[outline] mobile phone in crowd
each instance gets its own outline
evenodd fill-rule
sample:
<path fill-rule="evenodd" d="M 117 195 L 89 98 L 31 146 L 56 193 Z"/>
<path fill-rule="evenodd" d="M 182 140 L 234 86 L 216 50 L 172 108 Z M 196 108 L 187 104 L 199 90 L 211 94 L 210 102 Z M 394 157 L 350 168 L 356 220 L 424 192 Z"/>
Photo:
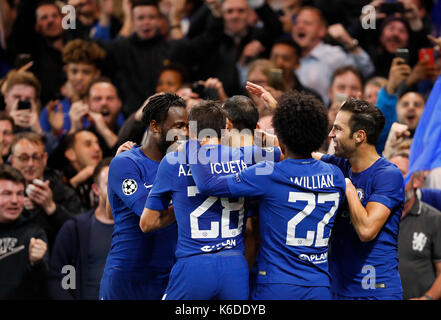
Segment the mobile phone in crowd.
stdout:
<path fill-rule="evenodd" d="M 29 100 L 19 100 L 17 108 L 19 110 L 30 110 L 31 108 L 31 104 Z"/>
<path fill-rule="evenodd" d="M 271 68 L 269 72 L 269 78 L 268 82 L 269 86 L 270 86 L 275 89 L 278 90 L 284 91 L 283 74 L 283 73 L 282 69 L 278 68 Z"/>
<path fill-rule="evenodd" d="M 404 59 L 403 60 L 405 61 L 405 64 L 409 64 L 409 50 L 405 48 L 401 48 L 396 50 L 395 57 L 399 57 Z"/>
<path fill-rule="evenodd" d="M 434 66 L 435 64 L 434 49 L 432 48 L 422 48 L 420 49 L 419 50 L 419 61 L 428 61 L 430 66 Z"/>

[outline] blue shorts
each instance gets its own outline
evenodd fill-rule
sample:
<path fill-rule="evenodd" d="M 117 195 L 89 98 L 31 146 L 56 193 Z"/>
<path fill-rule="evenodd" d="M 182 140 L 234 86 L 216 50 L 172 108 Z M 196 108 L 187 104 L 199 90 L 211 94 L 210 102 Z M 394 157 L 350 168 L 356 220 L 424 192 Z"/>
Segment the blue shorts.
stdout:
<path fill-rule="evenodd" d="M 402 294 L 387 294 L 375 296 L 355 297 L 341 295 L 334 292 L 331 293 L 332 299 L 333 300 L 402 300 Z"/>
<path fill-rule="evenodd" d="M 105 270 L 101 280 L 99 298 L 101 300 L 160 300 L 164 293 L 168 283 L 169 273 L 165 272 L 160 272 L 148 270 L 136 271 L 120 270 L 120 269 L 111 267 L 111 268 Z"/>
<path fill-rule="evenodd" d="M 295 285 L 291 284 L 271 283 L 256 283 L 253 291 L 251 295 L 251 300 L 331 300 L 331 295 L 329 287 L 311 287 Z"/>
<path fill-rule="evenodd" d="M 249 296 L 249 279 L 248 264 L 241 252 L 228 250 L 215 253 L 197 255 L 178 259 L 171 272 L 168 286 L 164 295 L 163 300 L 247 300 Z"/>

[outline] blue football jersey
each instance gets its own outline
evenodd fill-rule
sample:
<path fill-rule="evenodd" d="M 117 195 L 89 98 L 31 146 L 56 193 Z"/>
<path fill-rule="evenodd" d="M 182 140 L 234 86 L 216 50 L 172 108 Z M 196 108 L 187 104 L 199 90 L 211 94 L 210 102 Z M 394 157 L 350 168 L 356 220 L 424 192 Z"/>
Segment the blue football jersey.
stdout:
<path fill-rule="evenodd" d="M 243 236 L 246 225 L 245 199 L 243 197 L 231 198 L 201 195 L 193 179 L 189 164 L 195 154 L 189 151 L 190 142 L 186 142 L 183 151 L 170 153 L 161 161 L 153 187 L 144 207 L 154 210 L 165 210 L 172 199 L 175 215 L 178 226 L 178 240 L 175 257 L 179 258 L 231 249 L 244 251 Z M 232 173 L 238 172 L 264 158 L 271 158 L 278 162 L 280 158 L 280 150 L 276 148 L 243 147 L 234 149 L 221 145 L 205 146 L 207 159 L 217 159 L 210 163 L 210 169 L 213 174 L 221 176 Z"/>
<path fill-rule="evenodd" d="M 368 242 L 361 242 L 351 222 L 348 209 L 343 210 L 337 215 L 330 246 L 330 269 L 333 282 L 331 290 L 338 295 L 352 297 L 377 297 L 394 295 L 402 293 L 400 277 L 398 271 L 398 246 L 397 246 L 399 227 L 404 201 L 403 177 L 397 167 L 382 157 L 367 169 L 359 173 L 352 172 L 349 161 L 332 155 L 323 155 L 322 160 L 339 166 L 345 176 L 351 180 L 356 189 L 361 202 L 364 207 L 370 202 L 379 202 L 391 210 L 390 216 L 375 239 Z"/>
<path fill-rule="evenodd" d="M 145 202 L 155 179 L 159 163 L 148 158 L 139 147 L 134 147 L 129 150 L 121 153 L 112 159 L 109 169 L 108 186 L 108 197 L 112 211 L 114 222 L 114 229 L 111 247 L 106 263 L 106 269 L 113 267 L 123 270 L 141 270 L 147 268 L 161 272 L 169 272 L 175 261 L 174 255 L 177 238 L 177 225 L 173 224 L 163 229 L 145 234 L 141 230 L 139 226 L 140 217 L 143 211 Z"/>
<path fill-rule="evenodd" d="M 343 201 L 345 192 L 345 183 L 343 175 L 339 169 L 335 166 L 312 159 L 286 159 L 280 163 L 264 162 L 248 168 L 238 173 L 219 178 L 209 173 L 208 166 L 198 164 L 192 165 L 193 175 L 201 191 L 220 196 L 253 196 L 259 198 L 259 216 L 261 243 L 259 254 L 257 260 L 257 283 L 280 283 L 304 286 L 330 286 L 330 275 L 328 269 L 328 242 L 337 209 Z"/>

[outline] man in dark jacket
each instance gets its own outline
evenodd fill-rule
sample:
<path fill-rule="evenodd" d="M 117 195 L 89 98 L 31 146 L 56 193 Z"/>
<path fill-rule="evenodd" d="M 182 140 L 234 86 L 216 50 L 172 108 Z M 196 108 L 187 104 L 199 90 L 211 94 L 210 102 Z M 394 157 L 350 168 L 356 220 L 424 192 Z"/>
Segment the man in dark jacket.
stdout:
<path fill-rule="evenodd" d="M 94 209 L 76 216 L 65 223 L 61 229 L 56 239 L 51 257 L 50 266 L 50 276 L 48 280 L 48 288 L 51 299 L 64 300 L 76 299 L 89 300 L 94 300 L 98 299 L 99 289 L 101 277 L 103 272 L 111 242 L 113 229 L 113 217 L 106 211 L 107 191 L 107 181 L 109 166 L 111 158 L 104 158 L 96 167 L 93 174 L 94 183 L 92 187 L 99 199 L 98 206 Z M 75 271 L 75 282 L 65 289 L 62 287 L 63 277 L 71 275 L 62 273 L 64 266 L 73 266 Z"/>
<path fill-rule="evenodd" d="M 24 207 L 24 200 L 25 180 L 19 171 L 8 165 L 0 165 L 0 300 L 9 299 L 36 299 L 45 297 L 44 282 L 45 275 L 48 268 L 47 239 L 44 230 L 27 219 L 22 214 Z"/>
<path fill-rule="evenodd" d="M 44 144 L 40 135 L 30 132 L 24 132 L 17 135 L 12 144 L 10 161 L 13 167 L 19 170 L 25 178 L 26 182 L 26 187 L 25 206 L 27 210 L 26 215 L 45 230 L 48 236 L 50 248 L 55 239 L 56 234 L 65 221 L 74 215 L 83 211 L 80 200 L 73 189 L 63 182 L 61 172 L 46 167 L 47 159 L 48 156 L 44 149 Z"/>
<path fill-rule="evenodd" d="M 103 44 L 106 48 L 108 52 L 109 65 L 113 71 L 112 77 L 120 91 L 120 96 L 123 102 L 123 112 L 126 118 L 132 113 L 151 95 L 155 92 L 157 79 L 164 62 L 169 56 L 170 52 L 170 45 L 166 40 L 159 32 L 160 15 L 158 7 L 155 1 L 147 0 L 133 2 L 130 13 L 131 17 L 127 18 L 132 25 L 133 33 L 128 38 L 120 36 L 111 42 Z"/>

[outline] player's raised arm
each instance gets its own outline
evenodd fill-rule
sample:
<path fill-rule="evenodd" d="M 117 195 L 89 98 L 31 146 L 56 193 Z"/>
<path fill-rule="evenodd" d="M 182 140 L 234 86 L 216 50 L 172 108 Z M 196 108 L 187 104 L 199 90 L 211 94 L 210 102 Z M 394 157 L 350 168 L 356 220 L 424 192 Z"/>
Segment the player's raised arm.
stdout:
<path fill-rule="evenodd" d="M 169 225 L 175 221 L 175 217 L 173 207 L 170 207 L 166 210 L 161 211 L 145 208 L 141 216 L 140 223 L 140 227 L 143 232 L 146 233 L 165 227 Z"/>

